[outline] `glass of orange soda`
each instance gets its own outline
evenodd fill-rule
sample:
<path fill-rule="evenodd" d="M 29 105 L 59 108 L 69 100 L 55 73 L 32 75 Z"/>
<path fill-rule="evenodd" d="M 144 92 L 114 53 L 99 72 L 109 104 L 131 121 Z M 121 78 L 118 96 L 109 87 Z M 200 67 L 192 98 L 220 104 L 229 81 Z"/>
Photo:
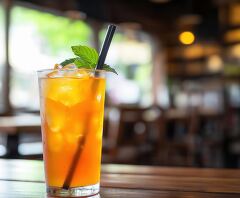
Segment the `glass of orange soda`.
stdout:
<path fill-rule="evenodd" d="M 91 196 L 99 193 L 100 174 L 102 139 L 104 112 L 105 86 L 105 72 L 101 70 L 77 69 L 59 69 L 57 70 L 46 70 L 38 71 L 40 98 L 41 125 L 43 145 L 43 152 L 47 192 L 49 196 L 72 197 Z"/>

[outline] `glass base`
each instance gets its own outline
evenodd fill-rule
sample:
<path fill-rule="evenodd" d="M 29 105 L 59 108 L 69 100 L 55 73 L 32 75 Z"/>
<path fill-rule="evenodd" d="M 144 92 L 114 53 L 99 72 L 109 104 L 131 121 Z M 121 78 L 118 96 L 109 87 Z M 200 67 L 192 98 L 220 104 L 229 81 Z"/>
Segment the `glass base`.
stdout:
<path fill-rule="evenodd" d="M 47 187 L 47 192 L 48 196 L 66 197 L 83 197 L 97 195 L 99 193 L 100 187 L 98 182 L 97 184 L 88 186 L 80 187 L 75 187 L 67 189 L 60 188 L 56 187 Z"/>

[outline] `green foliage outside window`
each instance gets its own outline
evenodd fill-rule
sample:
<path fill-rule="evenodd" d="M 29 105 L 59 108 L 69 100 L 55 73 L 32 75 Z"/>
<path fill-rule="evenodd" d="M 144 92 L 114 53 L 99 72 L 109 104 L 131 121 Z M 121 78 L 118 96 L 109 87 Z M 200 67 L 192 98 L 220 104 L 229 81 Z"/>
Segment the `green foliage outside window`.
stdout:
<path fill-rule="evenodd" d="M 85 22 L 76 20 L 72 20 L 68 18 L 34 10 L 22 7 L 15 6 L 12 11 L 12 17 L 14 25 L 22 24 L 26 23 L 27 24 L 32 24 L 36 26 L 38 34 L 40 35 L 45 42 L 47 42 L 46 46 L 48 46 L 50 51 L 54 55 L 58 54 L 61 50 L 70 50 L 65 48 L 74 44 L 90 45 L 89 44 L 91 34 L 91 30 L 89 26 Z"/>

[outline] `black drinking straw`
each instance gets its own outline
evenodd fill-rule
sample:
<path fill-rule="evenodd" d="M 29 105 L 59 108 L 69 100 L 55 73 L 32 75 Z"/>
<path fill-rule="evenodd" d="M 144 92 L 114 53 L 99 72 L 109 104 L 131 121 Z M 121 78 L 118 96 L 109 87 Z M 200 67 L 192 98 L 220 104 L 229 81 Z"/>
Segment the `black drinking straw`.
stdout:
<path fill-rule="evenodd" d="M 106 34 L 104 42 L 101 49 L 100 54 L 98 61 L 98 62 L 95 69 L 99 69 L 100 70 L 102 69 L 108 52 L 113 36 L 116 29 L 116 26 L 111 24 L 111 25 L 108 26 L 107 34 Z"/>
<path fill-rule="evenodd" d="M 87 130 L 85 129 L 83 136 L 80 138 L 77 149 L 73 157 L 73 159 L 70 165 L 70 167 L 64 182 L 63 187 L 65 189 L 69 189 L 70 185 L 76 169 L 77 165 L 78 162 L 81 156 L 86 140 L 87 134 Z M 107 34 L 106 34 L 104 42 L 101 49 L 99 57 L 98 62 L 95 69 L 101 70 L 103 67 L 107 54 L 108 50 L 112 40 L 116 27 L 115 25 L 109 25 L 108 27 Z M 88 126 L 89 120 L 90 119 L 86 119 L 86 121 L 85 125 Z M 93 86 L 96 87 L 96 85 Z M 88 117 L 87 115 L 86 117 Z"/>

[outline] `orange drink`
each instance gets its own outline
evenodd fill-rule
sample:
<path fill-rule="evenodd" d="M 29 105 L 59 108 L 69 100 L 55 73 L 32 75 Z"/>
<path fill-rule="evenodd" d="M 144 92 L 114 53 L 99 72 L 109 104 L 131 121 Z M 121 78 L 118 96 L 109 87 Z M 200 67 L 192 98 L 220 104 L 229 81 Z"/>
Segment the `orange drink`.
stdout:
<path fill-rule="evenodd" d="M 102 141 L 102 135 L 104 111 L 105 83 L 104 72 L 84 69 L 63 69 L 59 70 L 46 70 L 38 72 L 39 79 L 42 132 L 44 154 L 45 174 L 48 194 L 62 196 L 87 196 L 97 194 L 99 191 L 100 169 Z M 67 187 L 63 186 L 67 183 Z"/>

